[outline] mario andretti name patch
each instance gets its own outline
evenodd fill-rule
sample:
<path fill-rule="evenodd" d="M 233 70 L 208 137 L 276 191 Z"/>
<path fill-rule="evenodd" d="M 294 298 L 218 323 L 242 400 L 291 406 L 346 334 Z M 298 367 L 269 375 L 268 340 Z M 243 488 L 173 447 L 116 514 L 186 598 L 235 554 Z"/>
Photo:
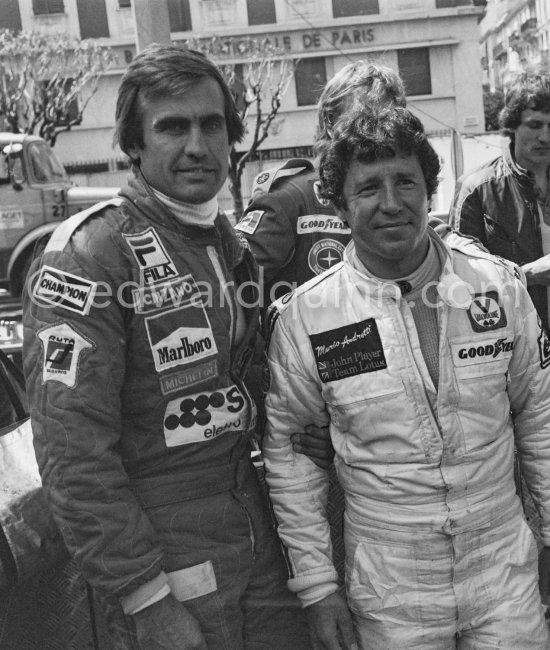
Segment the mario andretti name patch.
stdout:
<path fill-rule="evenodd" d="M 488 291 L 487 293 L 475 295 L 467 312 L 473 331 L 478 332 L 484 332 L 503 328 L 507 325 L 507 321 L 505 313 L 499 302 L 498 293 L 495 291 Z"/>
<path fill-rule="evenodd" d="M 71 388 L 76 387 L 80 356 L 84 351 L 96 347 L 92 342 L 80 334 L 68 323 L 60 323 L 41 330 L 37 335 L 43 343 L 43 382 L 55 380 Z"/>
<path fill-rule="evenodd" d="M 374 319 L 370 318 L 360 322 L 309 336 L 315 358 L 320 379 L 324 383 L 330 382 L 361 374 L 387 369 L 387 364 L 377 325 Z"/>

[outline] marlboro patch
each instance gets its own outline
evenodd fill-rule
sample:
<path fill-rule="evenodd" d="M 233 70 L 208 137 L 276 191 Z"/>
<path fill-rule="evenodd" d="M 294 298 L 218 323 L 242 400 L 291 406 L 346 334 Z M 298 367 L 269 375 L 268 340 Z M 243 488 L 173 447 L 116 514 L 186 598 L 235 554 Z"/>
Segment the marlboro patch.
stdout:
<path fill-rule="evenodd" d="M 387 365 L 381 340 L 376 322 L 371 318 L 361 322 L 309 336 L 315 358 L 320 379 L 324 383 L 375 371 L 386 369 Z"/>

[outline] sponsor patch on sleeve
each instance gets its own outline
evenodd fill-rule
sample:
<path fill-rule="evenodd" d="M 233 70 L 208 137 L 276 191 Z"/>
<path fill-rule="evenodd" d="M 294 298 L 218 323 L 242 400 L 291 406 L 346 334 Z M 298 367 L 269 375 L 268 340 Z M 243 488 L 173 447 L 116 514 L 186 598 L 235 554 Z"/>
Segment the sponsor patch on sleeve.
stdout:
<path fill-rule="evenodd" d="M 481 294 L 475 294 L 467 312 L 473 331 L 478 332 L 484 332 L 504 328 L 507 324 L 506 314 L 500 304 L 497 291 L 488 291 L 487 293 Z"/>
<path fill-rule="evenodd" d="M 145 318 L 145 323 L 156 370 L 161 372 L 181 366 L 188 366 L 200 361 L 216 356 L 218 351 L 213 333 L 206 312 L 202 306 L 191 305 L 181 308 L 162 312 L 156 315 Z M 178 328 L 177 323 L 182 323 Z"/>
<path fill-rule="evenodd" d="M 328 207 L 330 204 L 330 200 L 323 198 L 320 193 L 321 191 L 321 185 L 320 181 L 316 181 L 313 186 L 315 198 L 321 207 Z"/>
<path fill-rule="evenodd" d="M 263 215 L 264 215 L 264 211 L 258 210 L 253 210 L 247 214 L 236 224 L 235 229 L 239 230 L 246 234 L 254 234 L 260 222 Z"/>
<path fill-rule="evenodd" d="M 540 359 L 540 364 L 542 369 L 546 369 L 550 364 L 550 341 L 547 333 L 544 328 L 541 328 L 540 334 L 538 338 L 539 351 Z"/>
<path fill-rule="evenodd" d="M 236 385 L 225 388 L 221 388 L 215 391 L 204 391 L 170 401 L 167 406 L 164 419 L 164 430 L 165 440 L 168 447 L 208 441 L 228 432 L 238 432 L 249 425 L 249 408 L 243 394 Z"/>
<path fill-rule="evenodd" d="M 69 323 L 60 323 L 42 330 L 37 333 L 43 344 L 43 382 L 56 381 L 63 383 L 70 388 L 74 388 L 77 384 L 80 359 L 84 351 L 95 348 L 94 342 L 78 333 Z"/>
<path fill-rule="evenodd" d="M 323 383 L 334 381 L 361 374 L 387 369 L 387 364 L 377 325 L 375 319 L 371 318 L 363 321 L 309 336 L 317 366 L 319 377 Z"/>
<path fill-rule="evenodd" d="M 82 315 L 88 315 L 93 302 L 97 284 L 91 281 L 55 268 L 46 265 L 41 268 L 39 277 L 33 291 L 33 297 L 50 304 L 59 306 Z"/>

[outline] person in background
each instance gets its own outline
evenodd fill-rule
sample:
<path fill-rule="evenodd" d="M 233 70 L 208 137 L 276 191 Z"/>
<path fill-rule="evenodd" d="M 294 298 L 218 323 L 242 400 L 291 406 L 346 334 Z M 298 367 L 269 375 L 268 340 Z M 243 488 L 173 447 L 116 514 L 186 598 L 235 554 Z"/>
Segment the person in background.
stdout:
<path fill-rule="evenodd" d="M 525 520 L 514 482 L 514 445 L 542 518 L 541 588 L 548 593 L 550 551 L 550 346 L 518 267 L 458 238 L 443 241 L 428 224 L 428 203 L 436 187 L 440 164 L 419 120 L 405 108 L 390 108 L 370 114 L 365 110 L 342 118 L 319 159 L 323 196 L 330 199 L 351 229 L 352 240 L 345 250 L 343 263 L 276 302 L 268 316 L 270 387 L 266 400 L 267 424 L 263 448 L 271 497 L 292 570 L 289 588 L 297 593 L 306 609 L 314 639 L 325 649 L 353 648 L 358 638 L 360 648 L 409 649 L 545 649 L 548 637 L 538 585 L 536 544 Z M 337 592 L 337 574 L 332 561 L 326 512 L 327 472 L 293 450 L 291 434 L 310 422 L 330 428 L 338 477 L 346 494 L 345 533 L 347 604 Z"/>
<path fill-rule="evenodd" d="M 217 193 L 226 179 L 230 146 L 242 138 L 244 129 L 231 94 L 218 68 L 202 54 L 173 45 L 153 45 L 140 52 L 129 66 L 120 84 L 116 112 L 116 137 L 121 148 L 131 160 L 134 177 L 118 197 L 62 222 L 33 264 L 24 300 L 24 364 L 37 456 L 52 512 L 85 577 L 106 603 L 115 647 L 150 650 L 213 650 L 310 648 L 302 611 L 285 584 L 288 573 L 266 499 L 252 463 L 250 441 L 255 431 L 255 408 L 244 382 L 258 323 L 257 268 L 252 255 L 218 207 Z"/>
<path fill-rule="evenodd" d="M 521 267 L 527 279 L 528 289 L 545 328 L 549 327 L 550 247 L 550 72 L 541 69 L 518 74 L 506 91 L 504 105 L 499 117 L 502 133 L 510 138 L 510 142 L 503 154 L 461 177 L 458 182 L 450 211 L 450 223 L 454 229 L 477 238 L 492 253 L 513 261 Z"/>

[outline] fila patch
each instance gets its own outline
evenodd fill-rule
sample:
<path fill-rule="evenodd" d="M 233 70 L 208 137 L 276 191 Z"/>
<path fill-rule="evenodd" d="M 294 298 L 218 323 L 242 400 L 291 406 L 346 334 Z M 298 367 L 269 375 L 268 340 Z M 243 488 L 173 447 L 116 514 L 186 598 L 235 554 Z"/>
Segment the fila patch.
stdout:
<path fill-rule="evenodd" d="M 134 235 L 123 235 L 135 258 L 140 268 L 141 284 L 153 284 L 166 281 L 177 276 L 177 272 L 174 264 L 163 245 L 158 235 L 154 229 L 151 227 L 142 232 Z"/>
<path fill-rule="evenodd" d="M 325 383 L 357 375 L 386 369 L 387 365 L 381 340 L 375 319 L 371 318 L 357 323 L 309 336 L 321 381 Z"/>
<path fill-rule="evenodd" d="M 174 400 L 168 403 L 165 413 L 164 425 L 165 444 L 169 447 L 211 440 L 225 433 L 241 431 L 248 426 L 249 410 L 244 396 L 235 384 L 227 388 L 221 388 L 215 391 L 205 391 Z"/>
<path fill-rule="evenodd" d="M 180 366 L 188 365 L 217 355 L 217 347 L 209 320 L 203 307 L 191 305 L 186 307 L 163 312 L 157 315 L 145 318 L 145 323 L 156 370 L 162 372 Z M 181 323 L 179 327 L 175 325 Z"/>
<path fill-rule="evenodd" d="M 505 313 L 499 302 L 498 292 L 494 291 L 490 291 L 484 294 L 475 294 L 470 305 L 467 314 L 473 331 L 478 332 L 484 332 L 502 328 L 507 325 L 507 321 Z"/>
<path fill-rule="evenodd" d="M 542 369 L 547 368 L 550 364 L 550 341 L 546 332 L 542 327 L 538 339 L 540 360 L 540 364 Z"/>
<path fill-rule="evenodd" d="M 61 323 L 41 330 L 37 334 L 43 344 L 43 382 L 52 381 L 57 381 L 64 384 L 70 388 L 74 388 L 77 384 L 78 367 L 81 355 L 84 351 L 95 347 L 93 342 L 79 333 L 68 323 Z"/>
<path fill-rule="evenodd" d="M 263 215 L 264 215 L 264 211 L 258 210 L 253 210 L 247 214 L 236 224 L 235 229 L 239 230 L 246 234 L 254 234 L 260 222 Z"/>
<path fill-rule="evenodd" d="M 314 273 L 318 275 L 329 269 L 336 264 L 342 261 L 345 248 L 342 243 L 332 239 L 323 239 L 313 245 L 308 254 L 308 262 L 309 266 Z"/>
<path fill-rule="evenodd" d="M 82 315 L 87 315 L 92 305 L 97 285 L 96 283 L 58 269 L 46 265 L 42 267 L 38 280 L 33 291 L 33 296 L 47 303 L 59 306 Z"/>

